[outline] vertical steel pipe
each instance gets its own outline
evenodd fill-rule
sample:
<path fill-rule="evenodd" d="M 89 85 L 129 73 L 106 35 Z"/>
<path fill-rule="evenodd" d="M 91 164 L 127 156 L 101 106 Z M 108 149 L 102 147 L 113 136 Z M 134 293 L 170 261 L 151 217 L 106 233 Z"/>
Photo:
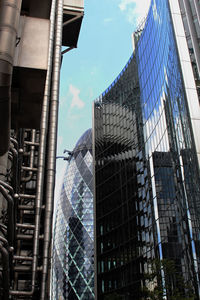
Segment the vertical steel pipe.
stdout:
<path fill-rule="evenodd" d="M 13 62 L 16 44 L 17 33 L 19 21 L 21 5 L 22 0 L 1 0 L 0 3 L 0 126 L 1 130 L 0 141 L 0 156 L 4 154 L 8 151 L 10 139 L 10 130 L 11 108 L 11 83 L 13 66 Z"/>
<path fill-rule="evenodd" d="M 36 202 L 35 213 L 36 211 L 35 222 L 34 241 L 33 254 L 33 258 L 32 281 L 32 290 L 34 290 L 37 270 L 38 260 L 39 242 L 40 228 L 41 210 L 43 197 L 44 179 L 45 170 L 46 150 L 47 139 L 48 129 L 49 104 L 50 98 L 50 92 L 52 77 L 51 79 L 52 73 L 53 47 L 54 45 L 55 16 L 56 8 L 56 0 L 53 0 L 51 10 L 51 18 L 50 36 L 49 47 L 48 68 L 43 103 L 40 130 L 40 144 L 39 149 L 38 166 L 37 183 Z"/>
<path fill-rule="evenodd" d="M 54 197 L 55 178 L 56 168 L 56 157 L 57 135 L 58 112 L 59 94 L 59 85 L 60 77 L 61 57 L 62 36 L 63 18 L 63 0 L 57 0 L 57 9 L 55 33 L 55 40 L 54 53 L 52 83 L 51 96 L 50 113 L 49 124 L 48 149 L 46 177 L 46 197 L 45 214 L 44 237 L 43 264 L 42 277 L 41 296 L 41 300 L 47 299 L 46 291 L 47 281 L 47 277 L 50 259 L 50 252 L 52 229 L 53 203 Z"/>
<path fill-rule="evenodd" d="M 33 252 L 32 275 L 32 281 L 31 283 L 32 287 L 30 291 L 18 291 L 16 290 L 10 291 L 10 295 L 21 296 L 29 296 L 33 295 L 35 290 L 37 269 L 38 264 L 39 242 L 40 230 L 41 214 L 43 197 L 44 181 L 45 171 L 46 167 L 45 163 L 46 159 L 46 149 L 48 129 L 49 106 L 49 102 L 51 90 L 52 74 L 52 67 L 54 47 L 55 24 L 56 4 L 57 0 L 52 0 L 51 8 L 50 25 L 49 51 L 48 58 L 48 65 L 44 96 L 43 101 L 41 118 L 40 127 L 40 142 L 39 147 L 38 166 L 37 164 L 38 169 L 37 176 L 37 187 L 35 205 L 35 225 L 33 245 Z"/>
<path fill-rule="evenodd" d="M 49 112 L 49 106 L 51 89 L 52 75 L 52 70 L 54 47 L 55 24 L 56 6 L 57 0 L 53 0 L 51 10 L 51 25 L 50 32 L 49 49 L 48 68 L 46 82 L 42 111 L 40 129 L 40 141 L 38 163 L 37 183 L 36 202 L 35 212 L 36 212 L 34 239 L 33 258 L 33 267 L 32 284 L 32 288 L 34 288 L 37 269 L 38 259 L 39 243 L 40 227 L 40 223 L 42 206 L 44 183 L 46 154 L 47 136 L 48 132 Z"/>
<path fill-rule="evenodd" d="M 12 165 L 12 185 L 15 192 L 16 193 L 17 193 L 18 183 L 18 152 L 14 147 L 12 143 L 10 145 L 10 153 L 11 153 L 13 158 Z"/>

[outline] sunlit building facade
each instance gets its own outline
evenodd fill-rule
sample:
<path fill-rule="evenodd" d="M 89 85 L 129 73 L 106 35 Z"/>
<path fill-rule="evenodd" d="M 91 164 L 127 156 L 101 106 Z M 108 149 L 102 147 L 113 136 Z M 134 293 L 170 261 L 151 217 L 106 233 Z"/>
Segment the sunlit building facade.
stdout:
<path fill-rule="evenodd" d="M 68 300 L 90 300 L 94 299 L 94 238 L 93 215 L 93 168 L 92 145 L 92 132 L 90 128 L 80 138 L 71 154 L 64 178 L 60 198 L 57 205 L 54 228 L 53 254 L 52 267 L 51 299 Z"/>
<path fill-rule="evenodd" d="M 178 0 L 152 0 L 148 15 L 145 23 L 134 35 L 135 50 L 125 67 L 116 79 L 100 97 L 94 102 L 94 146 L 95 172 L 95 212 L 96 234 L 96 291 L 97 299 L 108 299 L 113 296 L 117 299 L 142 299 L 150 297 L 152 293 L 160 292 L 164 300 L 181 295 L 185 297 L 195 297 L 199 299 L 200 238 L 199 234 L 200 226 L 200 201 L 199 152 L 200 148 L 198 130 L 200 123 L 200 110 L 195 80 L 183 25 L 181 11 Z"/>

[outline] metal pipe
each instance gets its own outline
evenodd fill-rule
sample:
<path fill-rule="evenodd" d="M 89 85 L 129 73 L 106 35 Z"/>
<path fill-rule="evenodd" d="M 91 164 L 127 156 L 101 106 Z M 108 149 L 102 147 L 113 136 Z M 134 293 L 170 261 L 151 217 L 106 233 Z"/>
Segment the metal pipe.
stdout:
<path fill-rule="evenodd" d="M 37 142 L 24 141 L 25 146 L 26 145 L 39 146 L 39 143 Z"/>
<path fill-rule="evenodd" d="M 1 182 L 0 187 L 0 191 L 4 198 L 7 202 L 7 213 L 8 219 L 7 230 L 5 236 L 7 237 L 8 241 L 4 239 L 4 241 L 2 239 L 2 237 L 0 237 L 0 240 L 4 242 L 4 245 L 5 244 L 8 251 L 12 252 L 14 248 L 14 240 L 16 236 L 15 219 L 15 210 L 13 197 L 13 190 L 11 186 L 4 182 Z M 12 261 L 13 257 L 13 253 L 10 253 L 9 258 L 9 264 L 10 274 L 11 278 L 13 274 L 13 266 Z M 12 195 L 12 196 L 8 193 L 10 192 Z"/>
<path fill-rule="evenodd" d="M 69 157 L 61 156 L 57 156 L 56 159 L 60 159 L 61 157 L 61 159 L 69 161 L 71 159 Z"/>
<path fill-rule="evenodd" d="M 35 146 L 33 144 L 35 143 L 36 131 L 37 130 L 32 130 L 32 134 L 31 143 L 32 143 L 30 153 L 30 162 L 29 166 L 30 170 L 29 171 L 29 175 L 26 177 L 22 177 L 21 181 L 24 182 L 28 182 L 32 179 L 33 173 L 34 158 L 34 154 Z M 23 169 L 25 170 L 24 167 Z"/>
<path fill-rule="evenodd" d="M 32 235 L 28 234 L 27 235 L 25 234 L 17 234 L 16 238 L 18 239 L 16 240 L 32 240 L 33 238 L 33 233 Z"/>
<path fill-rule="evenodd" d="M 8 154 L 8 158 L 12 163 L 13 165 L 13 157 L 11 152 L 9 150 Z"/>
<path fill-rule="evenodd" d="M 20 265 L 18 266 L 14 266 L 14 270 L 17 272 L 30 272 L 31 270 L 31 265 L 29 266 Z"/>
<path fill-rule="evenodd" d="M 18 149 L 18 142 L 15 138 L 11 137 L 10 136 L 10 141 L 13 143 L 15 148 Z"/>
<path fill-rule="evenodd" d="M 18 209 L 21 210 L 34 210 L 34 206 L 32 205 L 18 205 Z"/>
<path fill-rule="evenodd" d="M 30 240 L 34 238 L 34 234 L 26 234 L 28 235 L 24 234 L 17 234 L 17 239 L 20 240 Z M 39 235 L 39 240 L 40 240 L 44 239 L 44 235 Z"/>
<path fill-rule="evenodd" d="M 3 247 L 1 243 L 0 244 L 0 251 L 2 255 L 2 259 L 3 275 L 3 300 L 8 300 L 9 298 L 10 279 L 9 270 L 9 254 L 7 250 Z"/>
<path fill-rule="evenodd" d="M 19 197 L 23 199 L 34 199 L 37 197 L 35 195 L 25 194 L 19 194 Z"/>
<path fill-rule="evenodd" d="M 10 193 L 13 197 L 14 193 L 13 188 L 7 183 L 1 180 L 0 181 L 0 185 L 1 185 L 8 190 L 9 190 Z"/>
<path fill-rule="evenodd" d="M 12 178 L 12 185 L 14 189 L 15 192 L 17 192 L 18 180 L 18 151 L 12 146 L 14 145 L 10 145 L 10 151 L 12 154 L 13 159 L 12 164 L 13 175 Z"/>
<path fill-rule="evenodd" d="M 18 223 L 17 222 L 16 227 L 27 229 L 34 229 L 35 227 L 35 225 L 29 224 L 22 224 Z"/>
<path fill-rule="evenodd" d="M 7 210 L 8 212 L 8 219 L 9 221 L 7 226 L 7 230 L 8 242 L 10 246 L 13 246 L 14 242 L 14 203 L 12 197 L 9 195 L 7 190 L 1 185 L 0 186 L 0 191 L 4 197 L 8 204 Z"/>
<path fill-rule="evenodd" d="M 49 265 L 49 257 L 51 241 L 52 227 L 53 208 L 54 190 L 55 184 L 56 162 L 57 131 L 58 115 L 59 84 L 60 75 L 61 59 L 62 34 L 63 16 L 63 0 L 58 0 L 57 3 L 56 30 L 55 28 L 55 44 L 54 53 L 53 72 L 52 84 L 51 97 L 51 102 L 50 113 L 49 128 L 48 149 L 46 177 L 47 178 L 46 185 L 46 202 L 45 213 L 44 236 L 43 259 L 42 281 L 41 286 L 41 300 L 47 299 L 46 289 L 47 283 L 47 277 Z"/>
<path fill-rule="evenodd" d="M 22 165 L 22 170 L 33 172 L 37 172 L 38 168 L 29 167 L 23 166 Z"/>
<path fill-rule="evenodd" d="M 13 191 L 7 183 L 7 188 L 14 199 L 15 200 L 13 204 L 14 205 L 13 210 L 13 217 L 14 235 L 14 240 L 16 237 L 16 229 L 15 225 L 17 217 L 17 201 L 19 196 L 17 195 L 19 184 L 18 167 L 18 152 L 14 147 L 15 143 L 12 141 L 10 145 L 10 150 L 12 154 L 13 158 L 12 165 L 12 178 L 11 182 L 13 189 Z M 15 192 L 15 193 L 13 196 L 13 192 Z"/>
<path fill-rule="evenodd" d="M 32 276 L 32 286 L 30 291 L 10 291 L 10 295 L 23 296 L 31 296 L 34 294 L 36 278 L 38 260 L 39 244 L 40 223 L 42 206 L 43 192 L 44 179 L 45 169 L 46 147 L 47 141 L 48 125 L 49 107 L 50 89 L 52 80 L 52 67 L 54 44 L 54 39 L 56 4 L 57 0 L 52 0 L 50 21 L 50 33 L 49 46 L 48 65 L 46 81 L 44 96 L 43 101 L 41 118 L 40 129 L 40 142 L 39 147 L 38 166 L 37 181 L 37 185 L 35 215 L 35 225 L 34 238 L 33 253 Z"/>
<path fill-rule="evenodd" d="M 7 230 L 7 226 L 3 225 L 5 224 L 0 223 L 0 230 L 4 237 L 5 235 L 6 237 Z"/>
<path fill-rule="evenodd" d="M 7 180 L 8 170 L 8 151 L 5 155 L 1 156 L 0 157 L 0 184 L 6 180 Z M 0 216 L 1 222 L 5 222 L 4 221 L 4 211 L 5 201 L 3 195 L 0 194 Z M 7 232 L 7 226 L 6 229 L 2 227 L 3 225 L 2 223 L 0 225 L 1 231 L 5 237 Z"/>
<path fill-rule="evenodd" d="M 0 156 L 0 179 L 4 181 L 8 180 L 7 179 L 7 175 L 8 159 L 8 152 L 2 156 Z M 0 200 L 2 203 L 1 199 Z"/>
<path fill-rule="evenodd" d="M 1 130 L 0 141 L 0 155 L 4 154 L 8 151 L 10 140 L 10 133 L 11 111 L 11 82 L 13 66 L 13 62 L 16 44 L 17 33 L 19 21 L 22 0 L 1 0 L 0 3 L 0 126 Z"/>
<path fill-rule="evenodd" d="M 3 242 L 7 249 L 8 250 L 9 245 L 7 239 L 3 238 L 5 237 L 0 236 L 0 241 Z"/>
<path fill-rule="evenodd" d="M 15 261 L 16 260 L 28 261 L 32 261 L 34 259 L 32 257 L 22 256 L 13 255 L 15 256 L 13 257 Z"/>

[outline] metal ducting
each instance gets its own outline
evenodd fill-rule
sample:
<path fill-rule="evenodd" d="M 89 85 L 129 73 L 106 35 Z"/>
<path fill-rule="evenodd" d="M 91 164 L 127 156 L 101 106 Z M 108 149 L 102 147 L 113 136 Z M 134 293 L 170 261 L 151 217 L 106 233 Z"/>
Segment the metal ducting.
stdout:
<path fill-rule="evenodd" d="M 46 187 L 47 185 L 46 194 L 45 219 L 44 230 L 44 236 L 43 259 L 42 279 L 41 292 L 41 300 L 46 300 L 47 277 L 49 265 L 50 250 L 51 242 L 52 227 L 53 209 L 54 191 L 55 183 L 56 161 L 57 132 L 58 116 L 59 83 L 60 79 L 61 56 L 62 36 L 63 0 L 57 0 L 57 13 L 55 25 L 56 31 L 55 35 L 54 54 L 55 58 L 53 62 L 52 75 L 51 99 L 50 103 L 49 126 L 48 147 L 47 158 L 46 181 Z"/>
<path fill-rule="evenodd" d="M 51 251 L 51 238 L 55 175 L 58 111 L 59 87 L 61 60 L 61 55 L 76 46 L 83 14 L 83 0 L 0 0 L 0 262 L 0 299 L 49 299 L 49 283 Z M 71 47 L 61 52 L 61 47 L 68 38 L 69 42 L 66 46 Z M 50 7 L 51 15 L 49 20 Z"/>
<path fill-rule="evenodd" d="M 13 65 L 13 60 L 15 51 L 18 25 L 20 14 L 21 4 L 22 0 L 1 0 L 0 3 L 0 127 L 1 131 L 0 138 L 0 155 L 4 154 L 8 151 L 10 139 L 10 133 L 11 111 L 11 84 Z"/>
<path fill-rule="evenodd" d="M 43 101 L 42 110 L 40 129 L 40 139 L 39 150 L 38 165 L 37 186 L 37 190 L 35 200 L 35 220 L 33 246 L 32 269 L 31 289 L 24 291 L 14 290 L 10 291 L 10 295 L 17 296 L 24 296 L 32 298 L 34 294 L 36 286 L 37 270 L 38 265 L 39 241 L 41 221 L 41 217 L 43 194 L 44 185 L 45 169 L 46 149 L 48 129 L 49 105 L 50 94 L 52 78 L 52 68 L 54 44 L 54 32 L 55 22 L 56 6 L 57 0 L 52 0 L 51 11 L 51 20 L 49 44 L 48 65 L 47 73 L 46 82 Z M 31 195 L 24 195 L 26 198 Z"/>

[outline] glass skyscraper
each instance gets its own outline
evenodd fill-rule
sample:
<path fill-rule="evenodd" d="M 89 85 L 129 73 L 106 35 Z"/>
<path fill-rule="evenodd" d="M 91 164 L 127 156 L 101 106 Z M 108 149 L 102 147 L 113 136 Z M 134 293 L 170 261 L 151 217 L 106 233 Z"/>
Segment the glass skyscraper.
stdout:
<path fill-rule="evenodd" d="M 182 19 L 181 11 L 178 0 L 152 0 L 148 15 L 145 24 L 134 35 L 135 50 L 125 67 L 116 79 L 100 97 L 94 103 L 94 148 L 95 170 L 95 186 L 96 260 L 96 291 L 97 299 L 147 299 L 158 292 L 163 299 L 175 299 L 178 295 L 186 298 L 193 297 L 199 300 L 200 252 L 200 184 L 199 167 L 200 157 L 199 153 L 200 147 L 198 129 L 200 125 L 200 112 L 196 86 Z"/>
<path fill-rule="evenodd" d="M 90 128 L 82 136 L 77 143 L 70 157 L 66 172 L 64 178 L 60 198 L 57 205 L 55 223 L 53 249 L 52 274 L 51 291 L 51 300 L 55 299 L 62 300 L 66 299 L 71 300 L 90 300 L 94 299 L 94 244 L 93 209 L 93 168 L 92 145 L 92 132 Z"/>

